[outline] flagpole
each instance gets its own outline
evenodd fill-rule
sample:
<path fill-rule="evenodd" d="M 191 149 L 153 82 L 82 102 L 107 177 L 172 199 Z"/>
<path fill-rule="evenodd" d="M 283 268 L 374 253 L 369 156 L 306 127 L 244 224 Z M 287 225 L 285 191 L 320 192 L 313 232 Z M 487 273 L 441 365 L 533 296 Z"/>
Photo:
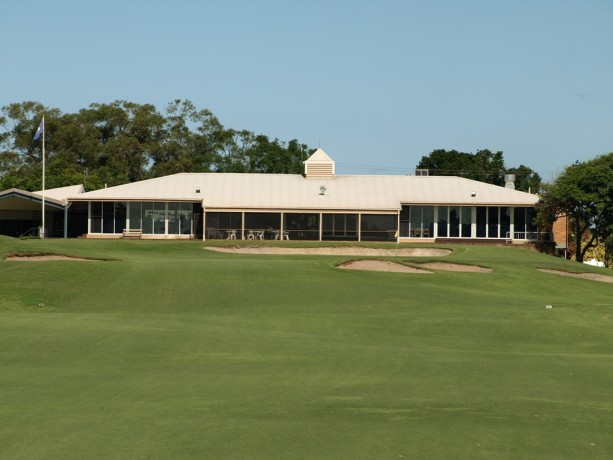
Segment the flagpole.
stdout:
<path fill-rule="evenodd" d="M 42 235 L 40 235 L 40 238 L 45 239 L 45 125 L 44 120 L 45 122 L 45 118 L 43 115 L 42 126 L 43 126 L 42 133 Z"/>

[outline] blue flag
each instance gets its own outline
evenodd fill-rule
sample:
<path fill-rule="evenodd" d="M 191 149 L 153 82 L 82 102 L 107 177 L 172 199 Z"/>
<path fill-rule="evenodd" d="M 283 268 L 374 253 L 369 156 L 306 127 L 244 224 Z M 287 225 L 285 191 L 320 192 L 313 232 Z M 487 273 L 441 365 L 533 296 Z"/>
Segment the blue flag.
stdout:
<path fill-rule="evenodd" d="M 44 132 L 44 117 L 43 119 L 38 127 L 33 139 L 35 141 L 39 139 L 40 137 Z"/>

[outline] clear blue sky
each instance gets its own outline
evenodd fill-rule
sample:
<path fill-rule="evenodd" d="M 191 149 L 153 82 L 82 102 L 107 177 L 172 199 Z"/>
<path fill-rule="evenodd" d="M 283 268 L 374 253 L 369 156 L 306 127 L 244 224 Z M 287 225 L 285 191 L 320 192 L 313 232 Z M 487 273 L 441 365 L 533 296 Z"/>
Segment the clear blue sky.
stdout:
<path fill-rule="evenodd" d="M 410 174 L 421 157 L 439 148 L 474 152 L 478 149 L 503 150 L 507 166 L 529 165 L 547 180 L 576 160 L 583 161 L 613 150 L 613 1 L 609 0 L 414 0 L 311 0 L 307 1 L 111 0 L 93 2 L 81 0 L 5 1 L 0 9 L 1 70 L 0 105 L 32 100 L 73 113 L 95 102 L 111 102 L 118 99 L 154 104 L 161 112 L 174 98 L 191 99 L 199 109 L 209 108 L 226 127 L 253 131 L 286 141 L 296 138 L 312 147 L 321 146 L 337 162 L 337 173 Z"/>

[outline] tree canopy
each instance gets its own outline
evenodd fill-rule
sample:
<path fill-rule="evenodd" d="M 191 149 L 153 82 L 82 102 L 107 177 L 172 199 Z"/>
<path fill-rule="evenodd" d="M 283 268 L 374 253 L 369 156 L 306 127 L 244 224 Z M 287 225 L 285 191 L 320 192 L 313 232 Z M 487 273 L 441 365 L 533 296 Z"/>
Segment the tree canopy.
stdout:
<path fill-rule="evenodd" d="M 514 174 L 516 178 L 515 187 L 518 190 L 535 193 L 541 189 L 541 177 L 528 166 L 522 165 L 508 169 L 505 165 L 502 151 L 493 152 L 487 149 L 479 150 L 475 153 L 460 152 L 456 150 L 449 150 L 439 149 L 433 151 L 428 155 L 422 157 L 416 168 L 421 169 L 428 169 L 430 175 L 443 176 L 457 176 L 497 185 L 504 185 L 504 174 Z"/>
<path fill-rule="evenodd" d="M 610 242 L 613 231 L 613 152 L 585 162 L 577 162 L 567 167 L 552 184 L 546 184 L 540 197 L 538 208 L 540 222 L 552 222 L 557 216 L 566 215 L 570 220 L 573 231 L 573 240 L 576 246 L 576 260 L 582 262 L 588 249 L 594 246 L 598 238 Z"/>
<path fill-rule="evenodd" d="M 176 100 L 168 104 L 163 114 L 155 106 L 119 100 L 108 104 L 94 103 L 76 113 L 62 113 L 59 109 L 46 107 L 38 102 L 13 103 L 3 107 L 0 117 L 0 190 L 15 187 L 27 190 L 38 190 L 42 189 L 41 176 L 42 150 L 41 141 L 33 141 L 33 136 L 43 115 L 45 119 L 46 188 L 51 188 L 82 183 L 90 190 L 180 172 L 229 172 L 302 173 L 304 161 L 313 150 L 295 139 L 286 142 L 249 131 L 228 129 L 207 109 L 198 110 L 190 100 Z"/>

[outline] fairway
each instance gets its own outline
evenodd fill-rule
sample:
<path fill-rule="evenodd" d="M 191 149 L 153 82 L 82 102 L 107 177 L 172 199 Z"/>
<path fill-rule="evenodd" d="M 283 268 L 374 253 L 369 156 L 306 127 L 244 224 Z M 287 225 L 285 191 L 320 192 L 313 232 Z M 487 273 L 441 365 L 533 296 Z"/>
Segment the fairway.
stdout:
<path fill-rule="evenodd" d="M 451 254 L 439 257 L 385 257 L 394 262 L 462 264 L 490 268 L 490 272 L 433 271 L 427 275 L 338 269 L 336 265 L 356 258 L 347 256 L 280 254 L 237 254 L 204 250 L 202 241 L 19 240 L 0 236 L 0 459 L 167 459 L 171 458 L 426 459 L 612 459 L 613 396 L 613 284 L 562 277 L 538 269 L 613 274 L 613 270 L 590 267 L 521 248 L 450 245 Z M 7 261 L 3 258 L 8 253 L 51 253 L 98 260 Z"/>

